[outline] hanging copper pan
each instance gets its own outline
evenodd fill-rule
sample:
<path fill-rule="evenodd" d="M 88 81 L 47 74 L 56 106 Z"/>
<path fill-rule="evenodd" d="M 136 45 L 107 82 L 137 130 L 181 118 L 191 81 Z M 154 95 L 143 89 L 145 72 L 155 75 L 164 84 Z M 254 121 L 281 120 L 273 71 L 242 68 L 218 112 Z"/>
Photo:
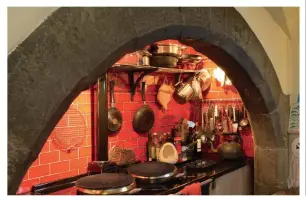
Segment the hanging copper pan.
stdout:
<path fill-rule="evenodd" d="M 116 132 L 121 128 L 122 122 L 122 115 L 120 111 L 115 107 L 114 94 L 114 87 L 115 83 L 112 79 L 112 81 L 110 81 L 110 97 L 111 107 L 108 111 L 108 128 L 110 132 Z"/>

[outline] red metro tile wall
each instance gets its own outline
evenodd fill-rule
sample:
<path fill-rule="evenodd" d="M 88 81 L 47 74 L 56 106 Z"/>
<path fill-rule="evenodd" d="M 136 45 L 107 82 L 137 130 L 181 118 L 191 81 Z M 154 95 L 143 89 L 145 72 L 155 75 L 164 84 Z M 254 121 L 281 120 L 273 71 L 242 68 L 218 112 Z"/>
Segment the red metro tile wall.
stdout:
<path fill-rule="evenodd" d="M 91 95 L 88 89 L 79 95 L 72 103 L 78 106 L 81 110 L 87 125 L 87 129 L 83 143 L 74 151 L 67 153 L 61 150 L 55 146 L 52 140 L 52 133 L 43 148 L 37 160 L 30 167 L 25 176 L 18 192 L 21 193 L 29 190 L 32 185 L 56 180 L 74 176 L 86 172 L 87 163 L 91 161 L 91 154 L 92 150 L 91 138 L 93 134 L 91 116 L 93 113 L 91 110 Z M 108 73 L 108 80 L 114 79 L 116 81 L 115 90 L 115 95 L 116 107 L 121 111 L 123 118 L 122 128 L 118 133 L 109 135 L 108 150 L 117 145 L 127 149 L 133 149 L 136 155 L 137 160 L 146 161 L 146 152 L 147 134 L 139 134 L 134 131 L 132 125 L 133 116 L 136 110 L 143 105 L 140 91 L 138 88 L 133 101 L 131 101 L 129 91 L 128 78 L 126 73 L 114 74 L 116 73 Z M 173 97 L 168 105 L 168 109 L 163 113 L 156 99 L 156 95 L 161 82 L 167 77 L 168 82 L 173 82 L 173 75 L 169 74 L 154 74 L 159 77 L 159 84 L 147 86 L 146 91 L 146 96 L 147 104 L 154 110 L 155 116 L 155 123 L 151 131 L 154 132 L 170 132 L 171 128 L 175 126 L 181 117 L 194 120 L 193 105 L 189 103 L 182 105 L 175 102 Z M 210 99 L 235 98 L 240 98 L 239 94 L 233 89 L 229 91 L 225 92 L 223 88 L 219 86 L 217 82 L 213 79 L 210 90 L 205 98 Z M 253 156 L 253 138 L 251 130 L 242 132 L 243 140 L 243 147 L 247 156 Z M 204 67 L 212 74 L 217 65 L 208 59 L 205 59 Z M 135 55 L 128 54 L 118 62 L 135 63 Z M 59 121 L 56 128 L 65 128 L 63 121 Z M 187 53 L 198 53 L 193 49 L 189 47 L 186 50 Z M 179 43 L 173 40 L 162 41 L 164 42 L 173 43 Z"/>
<path fill-rule="evenodd" d="M 91 127 L 92 123 L 91 118 L 91 97 L 90 90 L 85 90 L 73 101 L 72 105 L 76 106 L 79 110 L 84 122 L 86 129 L 86 134 L 82 134 L 82 144 L 75 150 L 69 153 L 61 150 L 58 146 L 54 144 L 53 139 L 52 139 L 56 130 L 53 130 L 42 149 L 37 159 L 36 159 L 28 170 L 19 188 L 18 193 L 21 193 L 29 191 L 33 185 L 52 181 L 70 177 L 80 174 L 86 173 L 87 169 L 87 163 L 91 161 Z M 64 116 L 59 122 L 55 128 L 62 131 L 67 129 L 71 131 L 71 121 L 69 123 L 69 118 L 71 119 L 71 115 L 69 109 Z M 68 121 L 64 119 L 64 118 L 68 118 Z"/>

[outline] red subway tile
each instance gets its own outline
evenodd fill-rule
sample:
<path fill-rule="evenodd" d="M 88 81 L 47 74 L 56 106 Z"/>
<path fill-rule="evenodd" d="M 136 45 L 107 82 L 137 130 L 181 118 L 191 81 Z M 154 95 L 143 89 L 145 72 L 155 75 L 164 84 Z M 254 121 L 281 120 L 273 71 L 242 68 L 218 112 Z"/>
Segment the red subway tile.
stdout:
<path fill-rule="evenodd" d="M 136 156 L 140 156 L 144 154 L 146 154 L 146 147 L 137 147 L 139 148 L 135 148 L 134 151 Z"/>
<path fill-rule="evenodd" d="M 20 185 L 18 192 L 23 193 L 23 192 L 30 191 L 32 186 L 35 185 L 39 184 L 40 182 L 39 178 L 35 178 L 37 179 L 26 180 L 28 181 L 23 181 Z"/>
<path fill-rule="evenodd" d="M 50 142 L 48 141 L 46 141 L 40 153 L 45 153 L 50 151 L 50 145 L 49 147 Z"/>
<path fill-rule="evenodd" d="M 31 165 L 32 167 L 35 166 L 39 165 L 39 156 Z"/>
<path fill-rule="evenodd" d="M 124 122 L 127 121 L 132 121 L 132 116 L 130 111 L 126 111 L 122 113 L 122 117 Z"/>
<path fill-rule="evenodd" d="M 91 146 L 92 144 L 92 136 L 90 135 L 86 135 L 86 140 L 84 145 L 87 146 Z"/>
<path fill-rule="evenodd" d="M 143 104 L 141 103 L 132 102 L 130 103 L 123 103 L 123 110 L 126 111 L 137 111 L 139 107 L 140 108 Z"/>
<path fill-rule="evenodd" d="M 110 143 L 109 150 L 115 146 L 118 146 L 122 148 L 124 147 L 124 142 L 126 141 L 118 141 L 120 142 L 116 142 Z"/>
<path fill-rule="evenodd" d="M 87 158 L 88 157 L 82 157 L 84 158 L 76 159 L 71 159 L 70 162 L 70 170 L 82 168 L 87 166 L 88 163 Z"/>
<path fill-rule="evenodd" d="M 50 173 L 53 174 L 63 172 L 69 170 L 69 161 L 61 161 L 63 162 L 51 163 L 50 166 Z"/>
<path fill-rule="evenodd" d="M 57 146 L 57 144 L 56 146 L 52 140 L 49 145 L 50 149 L 50 152 L 55 151 L 59 151 L 60 150 Z"/>
<path fill-rule="evenodd" d="M 118 110 L 122 112 L 124 108 L 123 105 L 125 103 L 116 103 L 116 107 Z"/>
<path fill-rule="evenodd" d="M 209 92 L 205 98 L 208 99 L 215 99 L 219 97 L 219 92 Z"/>
<path fill-rule="evenodd" d="M 69 153 L 62 151 L 60 151 L 60 161 L 63 161 L 71 159 L 78 158 L 78 155 L 79 153 L 77 148 L 76 150 L 74 150 Z"/>
<path fill-rule="evenodd" d="M 110 136 L 108 136 L 108 142 L 117 142 L 118 140 L 118 134 Z"/>
<path fill-rule="evenodd" d="M 62 172 L 60 174 L 61 179 L 72 177 L 77 176 L 79 174 L 78 169 L 74 169 L 76 170 L 73 170 Z"/>
<path fill-rule="evenodd" d="M 131 140 L 124 142 L 124 148 L 129 149 L 137 147 L 137 140 Z"/>
<path fill-rule="evenodd" d="M 146 101 L 151 102 L 153 101 L 154 103 L 156 100 L 156 95 L 154 94 L 148 94 L 150 95 L 146 95 Z"/>
<path fill-rule="evenodd" d="M 136 93 L 133 98 L 133 101 L 130 102 L 135 102 L 139 103 L 143 102 L 141 93 L 139 92 L 140 93 Z"/>
<path fill-rule="evenodd" d="M 65 116 L 61 118 L 57 124 L 56 127 L 67 127 L 68 125 L 68 118 L 69 117 Z"/>
<path fill-rule="evenodd" d="M 55 181 L 60 179 L 60 175 L 58 174 L 52 174 L 54 175 L 44 176 L 40 178 L 40 183 L 45 183 Z"/>
<path fill-rule="evenodd" d="M 92 161 L 92 157 L 90 156 L 91 157 L 87 157 L 87 161 L 90 162 Z"/>
<path fill-rule="evenodd" d="M 22 181 L 25 181 L 29 179 L 29 169 L 24 176 Z"/>
<path fill-rule="evenodd" d="M 79 174 L 82 174 L 87 173 L 87 167 L 83 167 L 78 169 L 79 170 Z"/>
<path fill-rule="evenodd" d="M 120 133 L 122 133 L 122 131 L 132 131 L 133 129 L 132 121 L 127 121 L 122 124 L 122 129 L 121 127 Z"/>
<path fill-rule="evenodd" d="M 79 150 L 79 157 L 91 156 L 92 151 L 92 147 L 80 147 Z"/>
<path fill-rule="evenodd" d="M 91 105 L 89 104 L 80 104 L 78 105 L 80 108 L 81 112 L 86 113 L 84 114 L 91 113 Z"/>
<path fill-rule="evenodd" d="M 80 93 L 79 96 L 77 96 L 73 102 L 77 104 L 83 104 L 87 103 L 87 98 L 88 94 L 82 93 Z"/>
<path fill-rule="evenodd" d="M 29 168 L 29 179 L 37 178 L 43 176 L 49 175 L 50 173 L 49 164 L 45 164 L 47 165 L 43 165 L 32 167 Z"/>
<path fill-rule="evenodd" d="M 88 136 L 92 136 L 92 132 L 93 132 L 91 128 L 92 127 L 87 126 L 86 130 L 86 134 L 84 135 Z"/>
<path fill-rule="evenodd" d="M 131 132 L 129 131 L 123 131 L 119 134 L 118 135 L 118 141 L 131 140 Z"/>
<path fill-rule="evenodd" d="M 59 151 L 51 151 L 53 152 L 45 153 L 41 153 L 39 156 L 40 160 L 39 158 L 40 164 L 44 164 L 48 163 L 55 162 L 59 161 Z"/>
<path fill-rule="evenodd" d="M 131 139 L 136 139 L 140 136 L 139 135 L 137 132 L 133 131 L 131 131 L 130 134 Z"/>
<path fill-rule="evenodd" d="M 117 103 L 130 102 L 131 98 L 130 94 L 128 93 L 115 93 L 115 102 Z"/>
<path fill-rule="evenodd" d="M 146 138 L 138 138 L 138 145 L 139 147 L 144 146 L 146 146 L 148 139 Z"/>

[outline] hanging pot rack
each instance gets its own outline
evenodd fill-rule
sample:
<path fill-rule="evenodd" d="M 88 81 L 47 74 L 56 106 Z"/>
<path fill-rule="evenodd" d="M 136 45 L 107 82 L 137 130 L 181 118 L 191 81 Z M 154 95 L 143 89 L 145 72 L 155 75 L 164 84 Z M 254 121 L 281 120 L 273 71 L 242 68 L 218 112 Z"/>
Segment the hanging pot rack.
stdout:
<path fill-rule="evenodd" d="M 127 72 L 128 74 L 129 83 L 130 87 L 131 101 L 133 101 L 133 98 L 137 87 L 141 81 L 143 77 L 149 74 L 154 72 L 165 73 L 169 73 L 176 74 L 175 80 L 177 81 L 178 77 L 177 75 L 180 74 L 189 74 L 193 75 L 201 71 L 199 70 L 189 70 L 173 68 L 166 68 L 150 66 L 139 65 L 115 64 L 109 69 L 113 72 Z M 138 73 L 141 72 L 139 76 L 135 82 L 134 78 L 134 73 Z"/>

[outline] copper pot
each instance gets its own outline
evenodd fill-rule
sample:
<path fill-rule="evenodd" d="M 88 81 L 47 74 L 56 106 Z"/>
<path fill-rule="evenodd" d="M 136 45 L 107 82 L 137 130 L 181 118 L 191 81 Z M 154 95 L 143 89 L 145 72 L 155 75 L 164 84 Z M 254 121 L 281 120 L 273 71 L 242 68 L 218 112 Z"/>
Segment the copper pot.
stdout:
<path fill-rule="evenodd" d="M 155 55 L 155 54 L 160 55 L 165 55 L 174 56 L 178 58 L 180 58 L 182 54 L 182 51 L 187 48 L 186 47 L 176 44 L 152 44 L 150 47 L 149 52 Z"/>
<path fill-rule="evenodd" d="M 178 88 L 176 92 L 176 95 L 186 101 L 190 100 L 193 96 L 194 95 L 194 91 L 191 85 L 187 83 L 181 83 Z"/>

